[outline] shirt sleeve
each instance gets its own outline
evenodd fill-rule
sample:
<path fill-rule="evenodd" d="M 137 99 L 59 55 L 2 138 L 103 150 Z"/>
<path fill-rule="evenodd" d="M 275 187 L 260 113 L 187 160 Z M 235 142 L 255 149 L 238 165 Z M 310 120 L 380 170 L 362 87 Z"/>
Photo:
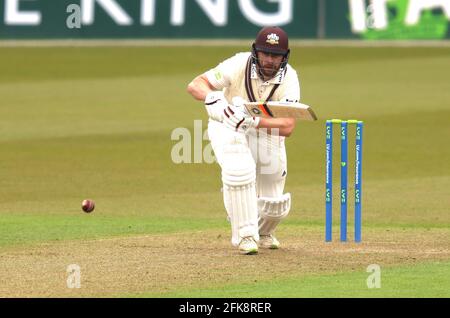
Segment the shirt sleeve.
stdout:
<path fill-rule="evenodd" d="M 286 88 L 282 97 L 281 96 L 281 101 L 298 102 L 299 102 L 301 97 L 300 90 L 300 84 L 297 72 L 291 67 L 289 67 L 287 71 L 288 72 L 289 72 L 288 76 L 285 78 L 286 82 Z"/>
<path fill-rule="evenodd" d="M 233 78 L 235 77 L 235 73 L 239 71 L 238 67 L 241 63 L 242 58 L 242 54 L 237 54 L 232 57 L 225 60 L 215 67 L 216 68 L 211 69 L 205 73 L 206 76 L 211 85 L 215 87 L 217 90 L 221 90 L 225 88 L 230 86 Z"/>

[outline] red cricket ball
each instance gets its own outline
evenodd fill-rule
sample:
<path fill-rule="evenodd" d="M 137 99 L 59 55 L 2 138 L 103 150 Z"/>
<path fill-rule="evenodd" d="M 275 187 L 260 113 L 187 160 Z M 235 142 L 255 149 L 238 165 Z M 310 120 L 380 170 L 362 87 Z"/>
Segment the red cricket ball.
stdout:
<path fill-rule="evenodd" d="M 82 210 L 87 213 L 89 213 L 93 211 L 95 207 L 95 203 L 94 201 L 89 199 L 86 199 L 82 201 Z"/>

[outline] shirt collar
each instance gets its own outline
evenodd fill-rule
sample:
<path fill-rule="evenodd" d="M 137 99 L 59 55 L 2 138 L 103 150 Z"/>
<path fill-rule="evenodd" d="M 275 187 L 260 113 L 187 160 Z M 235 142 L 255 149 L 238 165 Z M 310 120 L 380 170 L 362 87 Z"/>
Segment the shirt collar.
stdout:
<path fill-rule="evenodd" d="M 284 80 L 285 76 L 286 73 L 285 68 L 280 68 L 280 69 L 277 73 L 273 78 L 269 80 L 264 82 L 264 84 L 282 84 Z M 260 78 L 257 73 L 256 65 L 253 61 L 251 68 L 251 79 L 260 79 Z"/>

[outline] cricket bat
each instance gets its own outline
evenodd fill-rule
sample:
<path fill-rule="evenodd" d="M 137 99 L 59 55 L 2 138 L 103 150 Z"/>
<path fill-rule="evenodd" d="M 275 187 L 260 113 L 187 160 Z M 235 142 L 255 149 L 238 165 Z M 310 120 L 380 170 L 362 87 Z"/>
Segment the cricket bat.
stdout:
<path fill-rule="evenodd" d="M 251 116 L 267 118 L 294 118 L 309 121 L 313 121 L 318 120 L 314 112 L 311 107 L 305 104 L 300 103 L 296 102 L 288 102 L 271 101 L 267 102 L 247 102 L 243 105 Z"/>

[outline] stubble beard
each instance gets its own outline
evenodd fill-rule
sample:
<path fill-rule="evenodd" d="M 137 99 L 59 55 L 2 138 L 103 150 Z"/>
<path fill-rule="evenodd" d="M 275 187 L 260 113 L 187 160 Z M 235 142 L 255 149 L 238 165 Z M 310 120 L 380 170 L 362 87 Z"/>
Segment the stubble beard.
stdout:
<path fill-rule="evenodd" d="M 277 74 L 278 70 L 278 68 L 275 68 L 274 64 L 272 67 L 264 67 L 258 66 L 259 70 L 259 74 L 262 76 L 265 81 L 272 79 Z"/>

